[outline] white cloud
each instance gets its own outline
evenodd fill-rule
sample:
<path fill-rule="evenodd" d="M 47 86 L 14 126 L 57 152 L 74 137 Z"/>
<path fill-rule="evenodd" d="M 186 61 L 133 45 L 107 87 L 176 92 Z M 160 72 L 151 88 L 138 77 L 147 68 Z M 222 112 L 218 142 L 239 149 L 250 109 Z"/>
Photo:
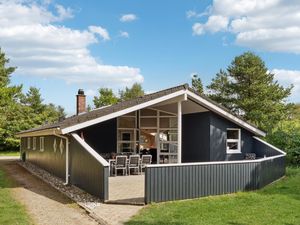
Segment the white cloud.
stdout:
<path fill-rule="evenodd" d="M 123 22 L 129 22 L 133 21 L 137 19 L 137 16 L 134 14 L 125 14 L 121 16 L 120 21 Z"/>
<path fill-rule="evenodd" d="M 120 31 L 120 36 L 125 38 L 129 38 L 129 33 L 125 31 Z"/>
<path fill-rule="evenodd" d="M 199 14 L 195 11 L 194 10 L 190 10 L 186 12 L 186 16 L 188 19 L 193 18 L 197 18 L 201 17 L 201 14 Z"/>
<path fill-rule="evenodd" d="M 236 36 L 236 42 L 238 45 L 250 47 L 262 50 L 282 52 L 300 53 L 300 1 L 296 0 L 284 1 L 286 0 L 214 0 L 211 6 L 208 17 L 206 22 L 202 23 L 195 23 L 199 29 L 201 26 L 201 32 L 193 32 L 193 34 L 202 35 L 206 32 L 215 33 L 213 32 L 225 31 L 229 32 Z"/>
<path fill-rule="evenodd" d="M 99 62 L 92 56 L 89 50 L 90 46 L 99 42 L 98 35 L 104 40 L 110 40 L 109 34 L 105 28 L 98 26 L 90 26 L 88 30 L 77 30 L 53 23 L 73 16 L 70 9 L 67 9 L 62 6 L 56 6 L 56 12 L 49 11 L 50 5 L 47 4 L 41 5 L 34 1 L 20 0 L 16 1 L 12 0 L 7 1 L 0 1 L 0 41 L 2 49 L 11 60 L 11 64 L 18 67 L 15 73 L 19 75 L 34 76 L 46 78 L 57 78 L 65 80 L 68 83 L 84 83 L 98 85 L 112 85 L 117 86 L 130 85 L 135 82 L 142 82 L 143 78 L 139 68 L 124 66 L 107 65 Z"/>
<path fill-rule="evenodd" d="M 193 35 L 201 35 L 205 32 L 204 29 L 204 25 L 200 23 L 195 23 L 192 28 L 193 31 Z"/>
<path fill-rule="evenodd" d="M 104 28 L 100 26 L 89 26 L 89 29 L 92 33 L 100 35 L 103 39 L 103 40 L 107 41 L 105 40 L 110 40 L 110 37 L 108 31 Z"/>
<path fill-rule="evenodd" d="M 296 70 L 275 69 L 274 69 L 270 72 L 274 74 L 275 74 L 275 79 L 285 86 L 288 86 L 292 84 L 294 85 L 294 87 L 292 91 L 291 99 L 296 102 L 300 102 L 300 71 Z"/>

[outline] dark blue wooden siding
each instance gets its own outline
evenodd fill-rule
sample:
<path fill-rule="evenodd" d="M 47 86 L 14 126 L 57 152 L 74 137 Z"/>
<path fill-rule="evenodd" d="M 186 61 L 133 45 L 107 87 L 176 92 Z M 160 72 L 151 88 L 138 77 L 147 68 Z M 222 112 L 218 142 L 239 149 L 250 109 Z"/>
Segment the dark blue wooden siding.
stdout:
<path fill-rule="evenodd" d="M 21 152 L 25 152 L 27 161 L 36 165 L 42 168 L 60 178 L 65 179 L 66 159 L 66 140 L 55 136 L 48 135 L 50 136 L 41 136 L 44 137 L 44 151 L 40 151 L 40 137 L 36 137 L 36 150 L 33 150 L 33 137 L 30 137 L 30 149 L 27 149 L 27 144 L 28 138 L 21 138 Z M 56 153 L 54 150 L 53 144 L 55 139 L 57 144 Z M 61 152 L 59 146 L 62 139 L 63 146 L 64 146 Z"/>
<path fill-rule="evenodd" d="M 211 111 L 210 118 L 210 161 L 219 161 L 236 160 L 240 160 L 244 159 L 245 153 L 253 152 L 253 134 L 243 128 L 220 116 L 212 112 Z M 241 154 L 226 154 L 226 142 L 227 128 L 237 128 L 241 129 Z"/>
<path fill-rule="evenodd" d="M 112 120 L 105 121 L 101 123 L 85 128 L 77 132 L 80 137 L 82 131 L 85 140 L 94 150 L 100 154 L 103 153 L 107 153 L 116 152 L 117 148 L 117 119 L 110 119 Z"/>
<path fill-rule="evenodd" d="M 79 187 L 91 194 L 96 196 L 103 200 L 108 200 L 108 186 L 109 166 L 105 167 L 100 163 L 92 156 L 72 137 L 70 139 L 70 182 L 74 185 Z"/>
<path fill-rule="evenodd" d="M 204 112 L 202 113 L 187 114 L 182 116 L 182 163 L 189 162 L 199 162 L 210 161 L 210 112 Z"/>

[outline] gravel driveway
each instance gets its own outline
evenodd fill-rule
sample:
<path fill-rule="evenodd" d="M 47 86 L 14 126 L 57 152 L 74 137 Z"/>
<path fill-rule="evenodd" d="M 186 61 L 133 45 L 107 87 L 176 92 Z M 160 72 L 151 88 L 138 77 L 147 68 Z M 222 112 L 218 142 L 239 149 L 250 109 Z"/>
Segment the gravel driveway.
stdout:
<path fill-rule="evenodd" d="M 39 225 L 78 225 L 93 225 L 98 223 L 88 216 L 85 211 L 80 208 L 68 198 L 38 178 L 32 175 L 23 168 L 17 164 L 16 160 L 11 158 L 0 157 L 0 166 L 14 182 L 14 186 L 12 188 L 12 193 L 15 198 L 25 206 L 29 214 L 33 219 L 34 222 Z"/>

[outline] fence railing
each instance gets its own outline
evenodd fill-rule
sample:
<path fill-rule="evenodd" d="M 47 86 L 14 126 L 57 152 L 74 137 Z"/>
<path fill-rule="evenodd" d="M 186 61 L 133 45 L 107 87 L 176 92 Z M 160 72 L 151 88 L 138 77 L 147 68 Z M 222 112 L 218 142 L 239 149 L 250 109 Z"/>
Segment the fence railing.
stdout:
<path fill-rule="evenodd" d="M 260 149 L 260 153 L 269 157 L 253 160 L 231 161 L 196 163 L 173 164 L 159 165 L 151 165 L 146 167 L 145 172 L 145 203 L 197 198 L 199 197 L 224 194 L 247 190 L 253 190 L 258 189 L 284 176 L 285 172 L 285 153 L 258 139 L 257 140 L 257 146 L 262 145 L 267 145 L 264 149 Z"/>

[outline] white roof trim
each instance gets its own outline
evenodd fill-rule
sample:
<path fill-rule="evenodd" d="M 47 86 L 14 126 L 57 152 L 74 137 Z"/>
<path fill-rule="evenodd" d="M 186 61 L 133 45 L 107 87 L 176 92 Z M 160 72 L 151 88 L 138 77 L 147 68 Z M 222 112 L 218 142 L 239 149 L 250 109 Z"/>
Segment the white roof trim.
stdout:
<path fill-rule="evenodd" d="M 235 116 L 207 100 L 196 94 L 188 90 L 187 91 L 188 95 L 197 100 L 202 105 L 222 116 L 239 125 L 250 131 L 251 131 L 258 135 L 265 137 L 266 135 L 266 133 L 253 126 L 239 118 Z"/>
<path fill-rule="evenodd" d="M 276 151 L 277 151 L 282 154 L 285 155 L 286 155 L 286 152 L 285 152 L 278 148 L 272 145 L 257 137 L 253 136 L 253 138 L 259 141 L 268 146 Z"/>
<path fill-rule="evenodd" d="M 109 163 L 103 158 L 92 148 L 81 138 L 80 138 L 78 134 L 74 133 L 71 134 L 76 141 L 92 156 L 100 163 L 104 166 L 107 167 L 109 166 Z"/>
<path fill-rule="evenodd" d="M 258 159 L 252 160 L 245 160 L 227 161 L 221 161 L 203 162 L 186 163 L 166 164 L 156 164 L 146 165 L 146 167 L 154 168 L 159 167 L 170 167 L 191 166 L 204 165 L 229 164 L 241 164 L 248 163 L 261 162 L 271 160 L 282 157 L 285 157 L 285 155 L 279 155 L 275 156 Z"/>
<path fill-rule="evenodd" d="M 72 132 L 89 126 L 102 122 L 107 121 L 107 120 L 121 116 L 135 111 L 141 109 L 154 105 L 163 101 L 165 101 L 185 94 L 185 90 L 180 90 L 178 91 L 161 97 L 142 103 L 125 109 L 94 119 L 68 127 L 62 129 L 62 134 L 64 134 Z"/>
<path fill-rule="evenodd" d="M 58 128 L 51 128 L 49 129 L 33 131 L 19 134 L 18 134 L 15 136 L 20 138 L 23 137 L 27 137 L 38 136 L 53 135 L 60 134 L 60 129 Z"/>

